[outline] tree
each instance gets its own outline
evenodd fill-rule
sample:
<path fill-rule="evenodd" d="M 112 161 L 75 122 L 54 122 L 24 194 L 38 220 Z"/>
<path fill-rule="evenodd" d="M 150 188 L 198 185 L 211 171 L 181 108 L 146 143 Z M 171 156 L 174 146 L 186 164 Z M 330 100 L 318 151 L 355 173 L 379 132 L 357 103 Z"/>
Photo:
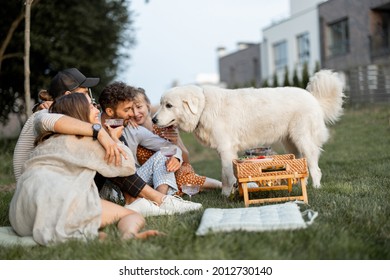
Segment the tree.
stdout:
<path fill-rule="evenodd" d="M 31 12 L 31 57 L 30 61 L 31 75 L 31 97 L 37 100 L 37 95 L 40 89 L 47 88 L 52 77 L 63 68 L 76 67 L 89 76 L 100 76 L 101 80 L 100 86 L 94 92 L 95 96 L 104 85 L 112 81 L 120 70 L 120 61 L 129 56 L 128 50 L 135 45 L 135 33 L 132 27 L 133 14 L 128 8 L 129 0 L 94 0 L 92 4 L 88 1 L 69 0 L 65 1 L 57 0 L 44 1 L 34 0 Z M 11 34 L 11 36 L 0 37 L 0 105 L 2 109 L 0 115 L 0 122 L 5 123 L 9 112 L 22 112 L 23 106 L 24 80 L 23 50 L 24 42 L 24 16 L 20 16 L 24 11 L 24 0 L 15 0 L 11 1 L 3 1 L 0 13 L 0 34 Z"/>
<path fill-rule="evenodd" d="M 320 65 L 319 61 L 316 61 L 314 71 L 314 73 L 318 73 L 316 72 L 320 71 Z"/>
<path fill-rule="evenodd" d="M 303 65 L 302 72 L 301 88 L 305 89 L 309 81 L 309 77 L 308 64 L 306 61 Z"/>
<path fill-rule="evenodd" d="M 18 27 L 24 18 L 25 14 L 22 9 L 17 16 L 8 24 L 10 24 L 9 29 L 6 22 L 6 24 L 3 22 L 4 25 L 0 26 L 1 34 L 6 34 L 6 35 L 3 39 L 2 37 L 2 42 L 0 48 L 0 73 L 1 71 L 1 67 L 3 60 L 23 56 L 23 52 L 15 53 L 9 53 L 5 54 L 5 52 L 10 42 L 11 41 L 15 31 Z M 6 11 L 5 9 L 2 10 L 2 14 L 0 15 L 3 21 L 8 13 L 9 13 L 11 9 L 13 11 L 15 10 L 15 6 L 21 4 L 16 1 L 11 3 L 6 3 L 8 4 L 12 4 L 10 9 Z M 12 12 L 9 14 L 13 14 Z M 35 1 L 38 2 L 39 0 Z M 6 26 L 7 30 L 5 28 Z"/>
<path fill-rule="evenodd" d="M 25 25 L 25 34 L 24 38 L 25 43 L 24 62 L 24 76 L 25 80 L 24 82 L 25 96 L 25 100 L 26 108 L 25 112 L 28 118 L 32 113 L 31 111 L 30 100 L 31 96 L 30 87 L 30 63 L 29 65 L 30 59 L 30 37 L 31 15 L 31 8 L 33 0 L 26 0 Z"/>
<path fill-rule="evenodd" d="M 249 87 L 253 87 L 254 88 L 258 87 L 258 85 L 255 79 L 252 79 L 249 84 Z"/>
<path fill-rule="evenodd" d="M 273 76 L 273 87 L 278 87 L 279 85 L 278 78 L 276 72 L 275 72 Z"/>
<path fill-rule="evenodd" d="M 284 79 L 283 86 L 287 86 L 287 87 L 291 85 L 289 79 L 289 73 L 287 65 L 285 67 Z"/>
<path fill-rule="evenodd" d="M 293 86 L 296 87 L 300 87 L 301 85 L 300 81 L 299 80 L 298 73 L 297 75 L 297 70 L 298 69 L 294 68 L 293 75 Z"/>

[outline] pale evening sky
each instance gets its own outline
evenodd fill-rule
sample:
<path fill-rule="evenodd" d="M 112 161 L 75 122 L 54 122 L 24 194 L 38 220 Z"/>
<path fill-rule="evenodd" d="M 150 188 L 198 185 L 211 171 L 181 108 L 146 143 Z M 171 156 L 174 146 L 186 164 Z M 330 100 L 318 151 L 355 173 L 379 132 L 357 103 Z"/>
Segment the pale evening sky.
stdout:
<path fill-rule="evenodd" d="M 123 63 L 128 67 L 127 71 L 120 75 L 117 79 L 134 86 L 143 87 L 154 105 L 158 103 L 163 92 L 171 87 L 175 81 L 179 85 L 195 83 L 200 74 L 207 77 L 218 75 L 218 63 L 217 48 L 221 46 L 226 48 L 227 53 L 237 51 L 237 42 L 261 42 L 262 29 L 268 26 L 273 22 L 286 18 L 289 14 L 289 0 L 240 0 L 151 0 L 147 3 L 143 0 L 132 0 L 131 9 L 135 12 L 134 25 L 136 32 L 137 45 L 130 52 L 132 57 L 129 62 Z"/>

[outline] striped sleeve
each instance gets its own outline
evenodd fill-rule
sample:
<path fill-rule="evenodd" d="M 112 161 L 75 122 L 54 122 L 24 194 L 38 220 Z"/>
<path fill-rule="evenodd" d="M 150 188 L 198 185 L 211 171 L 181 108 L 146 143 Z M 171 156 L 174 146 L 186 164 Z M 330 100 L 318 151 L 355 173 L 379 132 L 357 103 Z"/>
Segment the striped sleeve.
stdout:
<path fill-rule="evenodd" d="M 64 115 L 60 114 L 53 113 L 49 113 L 45 112 L 41 112 L 43 113 L 37 115 L 34 122 L 34 135 L 37 136 L 44 132 L 49 131 L 56 132 L 54 128 L 56 122 Z"/>
<path fill-rule="evenodd" d="M 23 171 L 23 166 L 25 162 L 29 159 L 30 154 L 34 148 L 34 143 L 36 136 L 46 131 L 51 131 L 55 132 L 54 127 L 57 120 L 64 115 L 58 114 L 54 114 L 50 113 L 46 110 L 41 110 L 31 115 L 24 125 L 17 142 L 14 150 L 13 161 L 13 165 L 14 175 L 17 182 Z"/>
<path fill-rule="evenodd" d="M 22 173 L 23 165 L 28 159 L 30 154 L 34 147 L 34 142 L 35 138 L 33 130 L 33 123 L 36 115 L 34 113 L 27 121 L 24 125 L 22 130 L 20 134 L 14 150 L 13 163 L 14 175 L 17 182 Z"/>

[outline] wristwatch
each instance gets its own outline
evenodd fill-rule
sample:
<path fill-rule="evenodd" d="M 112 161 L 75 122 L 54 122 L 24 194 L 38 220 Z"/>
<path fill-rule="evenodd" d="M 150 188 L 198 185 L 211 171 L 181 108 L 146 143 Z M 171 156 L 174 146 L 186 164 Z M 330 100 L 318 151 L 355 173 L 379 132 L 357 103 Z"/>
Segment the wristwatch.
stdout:
<path fill-rule="evenodd" d="M 101 128 L 102 128 L 100 124 L 97 123 L 92 125 L 93 135 L 93 140 L 97 140 L 98 134 Z"/>

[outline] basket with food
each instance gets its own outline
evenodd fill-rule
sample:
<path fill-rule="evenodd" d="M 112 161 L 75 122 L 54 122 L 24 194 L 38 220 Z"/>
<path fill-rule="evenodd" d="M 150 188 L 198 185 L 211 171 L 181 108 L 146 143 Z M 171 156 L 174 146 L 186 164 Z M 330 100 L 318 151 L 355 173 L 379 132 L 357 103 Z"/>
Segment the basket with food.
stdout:
<path fill-rule="evenodd" d="M 233 168 L 234 174 L 237 179 L 239 187 L 239 194 L 244 195 L 245 205 L 247 206 L 251 203 L 255 203 L 274 202 L 288 200 L 302 200 L 307 202 L 306 185 L 305 179 L 308 177 L 308 170 L 306 160 L 305 158 L 296 159 L 293 154 L 285 154 L 283 155 L 261 156 L 244 156 L 237 159 L 233 160 Z M 289 197 L 263 199 L 261 200 L 250 200 L 247 192 L 266 191 L 276 191 L 278 190 L 287 190 L 289 194 Z M 302 196 L 290 196 L 293 185 L 301 185 L 302 191 Z M 258 187 L 248 189 L 248 182 L 254 182 Z"/>

